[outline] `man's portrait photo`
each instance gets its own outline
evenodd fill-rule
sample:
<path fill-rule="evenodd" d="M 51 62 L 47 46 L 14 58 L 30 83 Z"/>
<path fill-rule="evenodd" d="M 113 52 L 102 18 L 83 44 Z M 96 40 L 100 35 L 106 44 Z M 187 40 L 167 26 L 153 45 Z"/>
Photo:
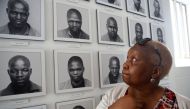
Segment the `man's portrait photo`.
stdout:
<path fill-rule="evenodd" d="M 42 64 L 44 64 L 42 61 L 44 57 L 41 56 L 44 54 L 40 53 L 43 51 L 35 52 L 20 52 L 8 51 L 0 50 L 0 55 L 1 63 L 0 63 L 2 75 L 0 78 L 0 99 L 7 96 L 15 96 L 15 98 L 30 97 L 32 97 L 32 93 L 34 95 L 40 93 L 42 93 L 44 90 L 44 72 L 41 72 L 45 70 L 44 69 Z M 14 97 L 11 98 L 14 99 Z"/>
<path fill-rule="evenodd" d="M 122 45 L 126 44 L 123 42 L 125 41 L 123 33 L 123 23 L 122 19 L 123 20 L 121 16 L 117 16 L 110 13 L 105 12 L 101 11 L 97 11 L 98 13 L 98 35 L 99 35 L 98 37 L 99 43 L 108 44 Z"/>
<path fill-rule="evenodd" d="M 145 16 L 147 16 L 147 1 L 145 0 L 126 0 L 127 7 L 127 11 L 137 14 Z"/>
<path fill-rule="evenodd" d="M 56 81 L 56 90 L 58 94 L 60 92 L 71 91 L 86 90 L 93 87 L 93 83 L 92 74 L 93 76 L 92 69 L 92 65 L 91 54 L 88 52 L 78 52 L 64 51 L 58 50 L 56 51 L 55 52 L 55 68 L 57 69 L 56 72 L 56 78 L 58 78 Z"/>
<path fill-rule="evenodd" d="M 97 3 L 108 6 L 113 7 L 118 9 L 122 9 L 122 4 L 125 2 L 122 0 L 96 0 Z"/>
<path fill-rule="evenodd" d="M 45 4 L 41 4 L 45 1 L 41 0 L 1 0 L 0 3 L 0 18 L 2 19 L 0 22 L 0 38 L 1 36 L 4 38 L 12 38 L 25 39 L 40 40 L 44 40 L 44 22 L 41 16 L 45 15 L 44 14 L 43 9 L 40 8 Z"/>
<path fill-rule="evenodd" d="M 125 54 L 122 52 L 116 52 L 104 51 L 100 51 L 99 54 L 99 60 L 100 64 L 99 62 L 100 68 L 100 79 L 101 87 L 106 87 L 115 86 L 115 85 L 123 82 L 122 77 L 122 66 L 125 59 Z"/>
<path fill-rule="evenodd" d="M 164 13 L 163 6 L 163 1 L 161 0 L 149 0 L 149 10 L 150 14 L 149 12 L 151 18 L 159 20 L 164 21 L 164 16 L 163 13 L 164 15 L 163 11 Z"/>
<path fill-rule="evenodd" d="M 162 43 L 165 43 L 165 31 L 163 25 L 159 24 L 161 25 L 155 23 L 151 23 L 151 34 L 152 32 L 151 36 L 152 34 L 152 39 L 156 41 L 158 41 Z"/>
<path fill-rule="evenodd" d="M 134 19 L 128 18 L 128 22 L 129 34 L 129 46 L 135 45 L 134 44 L 142 39 L 147 37 L 150 38 L 149 26 L 147 22 L 144 22 L 139 19 Z"/>
<path fill-rule="evenodd" d="M 56 109 L 95 109 L 95 102 L 94 98 L 87 98 L 85 99 L 74 100 L 72 101 L 62 102 L 56 103 Z"/>
<path fill-rule="evenodd" d="M 90 42 L 91 39 L 90 34 L 90 23 L 89 10 L 86 8 L 82 7 L 74 6 L 67 4 L 65 4 L 59 1 L 53 1 L 55 2 L 54 9 L 55 7 L 54 24 L 54 28 L 55 26 L 54 33 L 54 39 L 57 40 L 71 41 L 82 42 Z"/>

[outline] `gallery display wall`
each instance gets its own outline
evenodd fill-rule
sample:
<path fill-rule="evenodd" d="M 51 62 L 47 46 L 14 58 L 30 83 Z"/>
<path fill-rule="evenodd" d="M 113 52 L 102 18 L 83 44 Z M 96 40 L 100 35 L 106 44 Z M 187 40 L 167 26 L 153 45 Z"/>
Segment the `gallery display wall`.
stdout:
<path fill-rule="evenodd" d="M 104 0 L 47 0 L 26 0 L 29 6 L 29 14 L 26 13 L 22 14 L 23 18 L 28 17 L 27 29 L 32 28 L 32 32 L 29 30 L 22 33 L 11 33 L 11 29 L 8 33 L 6 28 L 9 21 L 7 13 L 9 13 L 13 16 L 21 16 L 21 13 L 10 11 L 6 12 L 7 4 L 8 0 L 0 0 L 0 16 L 3 20 L 0 20 L 0 66 L 1 70 L 0 83 L 1 96 L 0 97 L 0 109 L 14 109 L 18 108 L 29 109 L 64 109 L 69 109 L 79 105 L 84 107 L 87 109 L 95 109 L 105 91 L 119 84 L 124 85 L 121 80 L 118 83 L 110 84 L 107 79 L 109 72 L 109 61 L 113 58 L 119 60 L 120 72 L 122 71 L 122 65 L 125 61 L 127 52 L 131 46 L 135 44 L 138 30 L 135 29 L 139 23 L 140 33 L 143 38 L 152 38 L 153 40 L 157 40 L 167 45 L 169 37 L 165 37 L 169 33 L 167 30 L 169 19 L 167 15 L 169 12 L 162 10 L 169 6 L 169 0 L 159 0 L 160 4 L 160 15 L 156 16 L 154 13 L 153 0 L 142 0 L 140 10 L 136 11 L 133 6 L 133 0 L 118 0 L 118 3 L 112 4 L 109 3 Z M 28 64 L 25 67 L 14 72 L 28 72 L 30 75 L 30 85 L 33 86 L 27 93 L 14 94 L 13 92 L 7 90 L 7 87 L 11 82 L 10 78 L 15 76 L 10 66 L 15 62 L 20 63 L 17 60 L 21 58 L 26 61 L 20 61 Z M 69 85 L 71 76 L 68 72 L 74 72 L 72 68 L 69 69 L 68 63 L 72 58 L 78 60 L 81 62 L 77 70 L 83 72 L 83 86 L 76 87 Z M 82 28 L 78 35 L 73 35 L 71 31 L 69 30 L 68 25 L 73 26 L 73 31 L 77 29 L 77 26 Z M 167 76 L 161 83 L 161 85 L 169 87 L 168 78 Z M 108 31 L 116 36 L 118 38 L 109 39 L 109 35 Z M 22 21 L 16 21 L 18 26 Z M 22 80 L 16 82 L 21 84 L 23 80 Z M 73 19 L 77 19 L 76 21 L 72 22 Z M 72 16 L 72 12 L 76 13 Z"/>

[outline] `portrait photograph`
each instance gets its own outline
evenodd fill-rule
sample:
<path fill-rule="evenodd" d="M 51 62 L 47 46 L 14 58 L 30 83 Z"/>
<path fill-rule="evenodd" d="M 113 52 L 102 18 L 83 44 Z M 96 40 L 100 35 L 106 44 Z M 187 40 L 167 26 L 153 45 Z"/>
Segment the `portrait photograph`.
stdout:
<path fill-rule="evenodd" d="M 14 108 L 17 109 L 47 109 L 47 105 L 39 105 L 37 106 L 33 106 L 20 108 Z"/>
<path fill-rule="evenodd" d="M 122 73 L 122 67 L 125 60 L 125 56 L 126 56 L 124 52 L 118 51 L 110 52 L 112 51 L 99 51 L 99 62 L 100 74 L 100 78 L 101 88 L 110 87 L 115 86 L 119 84 L 123 84 Z"/>
<path fill-rule="evenodd" d="M 17 99 L 33 97 L 45 95 L 46 94 L 45 77 L 45 55 L 43 50 L 37 49 L 30 49 L 32 50 L 25 49 L 1 48 L 0 51 L 0 69 L 1 73 L 0 80 L 0 101 L 3 100 Z"/>
<path fill-rule="evenodd" d="M 148 22 L 147 23 L 144 19 L 132 18 L 128 18 L 128 22 L 129 38 L 129 45 L 130 47 L 134 45 L 137 42 L 144 38 L 151 38 L 150 33 L 149 29 L 150 30 Z"/>
<path fill-rule="evenodd" d="M 96 3 L 104 5 L 118 9 L 122 9 L 122 4 L 125 2 L 122 0 L 96 0 Z"/>
<path fill-rule="evenodd" d="M 56 105 L 56 109 L 95 109 L 95 99 L 93 98 L 84 98 L 86 99 L 72 100 L 74 101 L 61 102 L 57 102 Z"/>
<path fill-rule="evenodd" d="M 160 21 L 164 21 L 164 10 L 165 12 L 163 4 L 164 0 L 148 0 L 149 8 L 149 14 L 150 18 L 155 19 Z"/>
<path fill-rule="evenodd" d="M 67 3 L 63 1 L 59 0 L 54 0 L 54 40 L 63 41 L 81 42 L 88 42 L 88 43 L 92 42 L 91 33 L 91 25 L 90 13 L 89 8 L 88 8 L 85 6 L 80 5 L 80 6 L 73 3 Z"/>
<path fill-rule="evenodd" d="M 151 32 L 152 40 L 158 41 L 165 44 L 165 40 L 166 42 L 165 37 L 165 32 L 164 28 L 162 24 L 152 23 L 151 24 Z"/>
<path fill-rule="evenodd" d="M 44 13 L 44 0 L 0 0 L 0 38 L 22 39 L 33 40 L 45 40 L 45 36 Z"/>
<path fill-rule="evenodd" d="M 147 0 L 125 0 L 126 2 L 127 11 L 133 13 L 144 16 L 147 16 L 147 11 L 148 13 L 147 6 Z"/>
<path fill-rule="evenodd" d="M 123 17 L 118 15 L 113 14 L 105 11 L 101 11 L 97 10 L 98 33 L 98 42 L 102 44 L 106 44 L 119 45 L 124 45 L 126 44 L 124 35 L 123 26 Z"/>
<path fill-rule="evenodd" d="M 54 50 L 55 74 L 55 79 L 56 93 L 70 92 L 79 91 L 89 90 L 94 88 L 93 72 L 92 57 L 92 53 L 88 51 L 78 50 Z"/>

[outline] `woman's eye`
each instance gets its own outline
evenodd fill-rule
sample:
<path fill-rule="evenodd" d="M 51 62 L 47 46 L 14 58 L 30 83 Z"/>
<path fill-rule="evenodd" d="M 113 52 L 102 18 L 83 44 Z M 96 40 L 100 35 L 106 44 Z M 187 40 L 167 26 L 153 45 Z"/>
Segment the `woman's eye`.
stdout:
<path fill-rule="evenodd" d="M 136 62 L 137 60 L 138 59 L 134 58 L 133 57 L 132 62 Z"/>

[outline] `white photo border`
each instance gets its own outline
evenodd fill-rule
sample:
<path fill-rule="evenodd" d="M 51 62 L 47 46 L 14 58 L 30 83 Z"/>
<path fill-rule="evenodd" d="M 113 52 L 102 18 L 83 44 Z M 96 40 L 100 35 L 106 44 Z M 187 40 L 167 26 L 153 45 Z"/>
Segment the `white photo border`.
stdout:
<path fill-rule="evenodd" d="M 45 74 L 45 54 L 44 50 L 38 49 L 24 49 L 8 48 L 0 48 L 0 51 L 5 52 L 9 52 L 22 53 L 26 52 L 29 53 L 33 53 L 37 52 L 35 53 L 40 53 L 41 57 L 42 69 L 41 67 L 42 71 L 41 73 L 42 77 L 41 79 L 42 85 L 41 83 L 42 90 L 41 92 L 29 93 L 24 94 L 12 95 L 4 96 L 0 96 L 0 101 L 5 100 L 20 99 L 24 98 L 28 98 L 40 96 L 46 95 L 46 89 Z"/>
<path fill-rule="evenodd" d="M 120 60 L 120 71 L 122 68 L 122 66 L 125 60 L 126 56 L 125 58 L 126 54 L 127 53 L 120 51 L 99 51 L 98 54 L 99 59 L 98 57 L 99 61 L 99 70 L 100 74 L 99 72 L 100 76 L 100 87 L 103 88 L 113 87 L 118 85 L 119 84 L 126 84 L 124 82 L 120 83 L 112 84 L 104 85 L 103 83 L 104 79 L 103 75 L 104 71 L 103 73 L 103 68 L 102 61 L 103 63 L 102 56 L 103 55 L 107 55 L 105 54 L 109 55 L 108 54 L 116 56 L 117 55 L 123 55 L 123 58 L 124 60 Z"/>
<path fill-rule="evenodd" d="M 144 15 L 143 13 L 132 10 L 129 8 L 129 0 L 125 0 L 126 2 L 126 7 L 127 11 L 132 13 L 146 17 L 148 13 L 147 2 L 148 1 L 144 0 L 144 2 L 145 8 L 144 6 L 145 10 L 145 11 Z M 141 1 L 141 3 L 142 3 L 142 2 Z"/>
<path fill-rule="evenodd" d="M 159 40 L 155 40 L 158 38 L 156 37 L 155 36 L 153 32 L 153 28 L 156 27 L 157 27 L 161 28 L 164 42 L 160 42 L 164 44 L 166 43 L 165 29 L 163 24 L 159 23 L 150 23 L 151 35 L 152 40 L 157 41 Z"/>
<path fill-rule="evenodd" d="M 41 20 L 40 18 L 41 22 L 41 29 L 40 27 L 41 31 L 40 34 L 41 32 L 41 36 L 40 37 L 36 36 L 32 36 L 20 35 L 6 34 L 0 34 L 0 38 L 11 39 L 18 39 L 33 40 L 45 40 L 45 20 L 44 15 L 45 17 L 45 10 L 44 12 L 45 5 L 44 7 L 45 3 L 44 0 L 40 0 L 41 2 L 40 1 L 41 6 L 40 4 L 41 10 L 40 8 L 41 17 L 40 15 Z"/>
<path fill-rule="evenodd" d="M 118 45 L 124 46 L 126 43 L 126 38 L 128 37 L 125 37 L 124 32 L 124 27 L 123 23 L 124 25 L 124 20 L 123 16 L 116 15 L 110 12 L 97 10 L 96 12 L 97 14 L 97 19 L 98 27 L 97 25 L 98 29 L 98 43 L 103 44 Z M 123 42 L 118 42 L 106 41 L 102 41 L 101 38 L 100 22 L 101 18 L 100 20 L 100 15 L 101 11 L 103 13 L 109 14 L 113 16 L 119 17 L 123 20 L 120 21 L 123 22 L 121 26 L 122 28 L 121 34 L 120 37 L 122 38 Z"/>
<path fill-rule="evenodd" d="M 110 7 L 122 10 L 122 4 L 124 4 L 124 1 L 122 0 L 120 0 L 120 6 L 119 6 L 112 4 L 106 3 L 100 0 L 96 0 L 96 3 Z"/>
<path fill-rule="evenodd" d="M 54 17 L 54 22 L 53 20 L 54 24 L 54 40 L 57 41 L 63 41 L 74 42 L 78 42 L 91 43 L 92 41 L 91 22 L 91 17 L 90 8 L 88 8 L 88 7 L 84 5 L 80 5 L 80 6 L 76 4 L 72 3 L 68 3 L 64 1 L 60 0 L 55 0 L 53 1 Z M 89 34 L 89 39 L 84 39 L 70 38 L 58 37 L 57 34 L 58 29 L 57 26 L 58 22 L 57 21 L 57 3 L 64 5 L 69 5 L 76 8 L 82 8 L 88 10 L 88 17 L 89 23 L 88 21 L 89 28 L 89 32 L 88 36 Z"/>
<path fill-rule="evenodd" d="M 74 49 L 76 50 L 72 49 L 70 50 L 66 49 L 68 50 L 64 49 L 55 49 L 54 52 L 54 59 L 55 75 L 55 92 L 58 93 L 73 92 L 77 92 L 81 91 L 90 90 L 94 88 L 94 80 L 93 65 L 92 52 L 90 51 L 82 50 L 78 50 Z M 90 62 L 91 70 L 90 68 L 91 72 L 88 73 L 91 73 L 91 87 L 87 87 L 77 88 L 68 89 L 60 90 L 59 87 L 59 80 L 58 76 L 59 78 L 58 63 L 58 53 L 72 53 L 77 55 L 79 53 L 89 54 L 90 55 L 90 59 L 91 63 Z"/>
<path fill-rule="evenodd" d="M 165 21 L 164 16 L 164 10 L 163 12 L 162 15 L 163 13 L 163 18 L 159 18 L 152 15 L 151 12 L 152 14 L 152 9 L 151 8 L 152 6 L 151 1 L 154 1 L 152 0 L 148 0 L 148 6 L 149 10 L 148 8 L 149 12 L 149 17 L 155 20 L 161 21 L 164 22 Z M 162 5 L 161 3 L 160 6 L 162 8 L 163 8 L 163 0 L 161 0 Z M 162 10 L 163 10 L 164 9 L 162 9 Z"/>
<path fill-rule="evenodd" d="M 95 98 L 89 97 L 91 98 L 84 98 L 76 100 L 67 101 L 57 102 L 55 104 L 56 109 L 60 109 L 59 106 L 63 105 L 67 105 L 80 102 L 92 101 L 93 105 L 93 109 L 95 109 Z"/>
<path fill-rule="evenodd" d="M 142 36 L 144 37 L 142 38 L 151 38 L 150 31 L 150 27 L 149 23 L 145 20 L 143 20 L 140 18 L 132 18 L 128 17 L 127 19 L 128 29 L 128 35 L 129 47 L 131 47 L 135 44 L 131 43 L 133 42 L 132 39 L 133 39 L 131 35 L 131 31 L 135 31 L 135 28 L 130 27 L 131 25 L 131 21 L 135 21 L 139 23 L 145 23 L 147 28 L 147 31 L 145 32 L 143 29 L 143 35 L 145 33 L 149 34 L 147 36 L 146 34 Z"/>

